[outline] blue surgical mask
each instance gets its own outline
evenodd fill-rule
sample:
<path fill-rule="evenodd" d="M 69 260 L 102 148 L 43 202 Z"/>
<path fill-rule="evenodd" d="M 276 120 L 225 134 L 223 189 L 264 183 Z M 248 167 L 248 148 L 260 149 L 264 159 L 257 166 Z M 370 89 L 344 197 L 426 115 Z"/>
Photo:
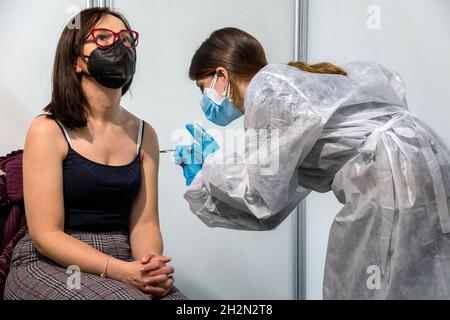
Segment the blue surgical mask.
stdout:
<path fill-rule="evenodd" d="M 230 81 L 228 84 L 224 92 L 224 96 L 220 96 L 214 89 L 216 83 L 218 79 L 217 72 L 214 77 L 210 87 L 204 91 L 201 102 L 201 106 L 207 119 L 216 124 L 220 126 L 225 126 L 243 115 L 243 113 L 239 111 L 230 99 Z"/>

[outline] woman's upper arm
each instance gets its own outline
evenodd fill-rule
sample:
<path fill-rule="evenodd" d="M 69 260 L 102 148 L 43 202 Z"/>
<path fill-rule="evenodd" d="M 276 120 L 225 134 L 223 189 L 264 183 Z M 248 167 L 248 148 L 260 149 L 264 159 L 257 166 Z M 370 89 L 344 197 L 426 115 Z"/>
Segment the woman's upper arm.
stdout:
<path fill-rule="evenodd" d="M 159 157 L 159 146 L 157 134 L 151 126 L 145 122 L 144 133 L 141 150 L 141 167 L 142 171 L 141 186 L 133 204 L 131 212 L 130 227 L 131 232 L 137 225 L 153 225 L 159 227 L 158 206 L 158 179 Z"/>
<path fill-rule="evenodd" d="M 60 231 L 64 229 L 64 212 L 63 189 L 62 164 L 63 159 L 67 150 L 67 146 L 60 130 L 55 121 L 44 117 L 39 117 L 34 119 L 29 128 L 25 142 L 23 158 L 23 181 L 25 208 L 28 227 L 33 240 L 39 242 L 40 237 L 47 232 Z"/>

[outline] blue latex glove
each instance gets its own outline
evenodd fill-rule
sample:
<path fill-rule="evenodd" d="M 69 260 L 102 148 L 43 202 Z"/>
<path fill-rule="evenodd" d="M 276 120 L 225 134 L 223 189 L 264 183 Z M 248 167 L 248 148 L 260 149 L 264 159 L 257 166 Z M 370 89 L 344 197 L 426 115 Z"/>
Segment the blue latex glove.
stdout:
<path fill-rule="evenodd" d="M 202 169 L 203 164 L 206 157 L 220 149 L 219 145 L 217 143 L 200 125 L 196 124 L 194 126 L 191 124 L 187 124 L 186 128 L 193 137 L 196 142 L 191 145 L 178 145 L 173 153 L 174 161 L 183 168 L 183 173 L 186 181 L 186 185 L 190 185 L 198 172 Z"/>

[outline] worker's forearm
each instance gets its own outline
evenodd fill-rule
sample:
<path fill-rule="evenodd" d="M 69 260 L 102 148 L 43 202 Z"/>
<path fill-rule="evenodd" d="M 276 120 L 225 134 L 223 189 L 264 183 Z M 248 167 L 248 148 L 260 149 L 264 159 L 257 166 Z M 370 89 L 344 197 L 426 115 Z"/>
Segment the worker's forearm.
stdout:
<path fill-rule="evenodd" d="M 85 243 L 61 231 L 55 231 L 37 237 L 33 240 L 38 250 L 44 255 L 57 263 L 66 267 L 74 265 L 79 267 L 81 271 L 99 275 L 104 272 L 105 262 L 108 256 Z M 121 272 L 121 268 L 125 262 L 112 257 L 108 260 L 107 276 L 119 280 L 120 280 Z"/>
<path fill-rule="evenodd" d="M 130 242 L 133 256 L 136 260 L 140 260 L 144 254 L 162 255 L 163 251 L 163 244 L 161 232 L 159 227 L 150 225 L 143 226 L 135 227 L 132 231 L 130 235 Z"/>

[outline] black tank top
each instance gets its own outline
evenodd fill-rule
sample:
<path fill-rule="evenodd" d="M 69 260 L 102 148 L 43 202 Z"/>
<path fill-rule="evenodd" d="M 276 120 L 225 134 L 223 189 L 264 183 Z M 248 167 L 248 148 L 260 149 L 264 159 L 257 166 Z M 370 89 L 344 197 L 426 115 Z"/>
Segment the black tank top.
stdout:
<path fill-rule="evenodd" d="M 68 153 L 63 162 L 63 176 L 65 219 L 65 229 L 96 232 L 109 231 L 128 230 L 132 204 L 141 186 L 141 165 L 140 152 L 144 128 L 144 121 L 140 120 L 137 136 L 136 156 L 134 160 L 128 164 L 119 166 L 113 166 L 95 162 L 86 158 L 73 149 L 69 134 L 61 122 L 56 120 L 62 132 L 68 143 Z"/>

